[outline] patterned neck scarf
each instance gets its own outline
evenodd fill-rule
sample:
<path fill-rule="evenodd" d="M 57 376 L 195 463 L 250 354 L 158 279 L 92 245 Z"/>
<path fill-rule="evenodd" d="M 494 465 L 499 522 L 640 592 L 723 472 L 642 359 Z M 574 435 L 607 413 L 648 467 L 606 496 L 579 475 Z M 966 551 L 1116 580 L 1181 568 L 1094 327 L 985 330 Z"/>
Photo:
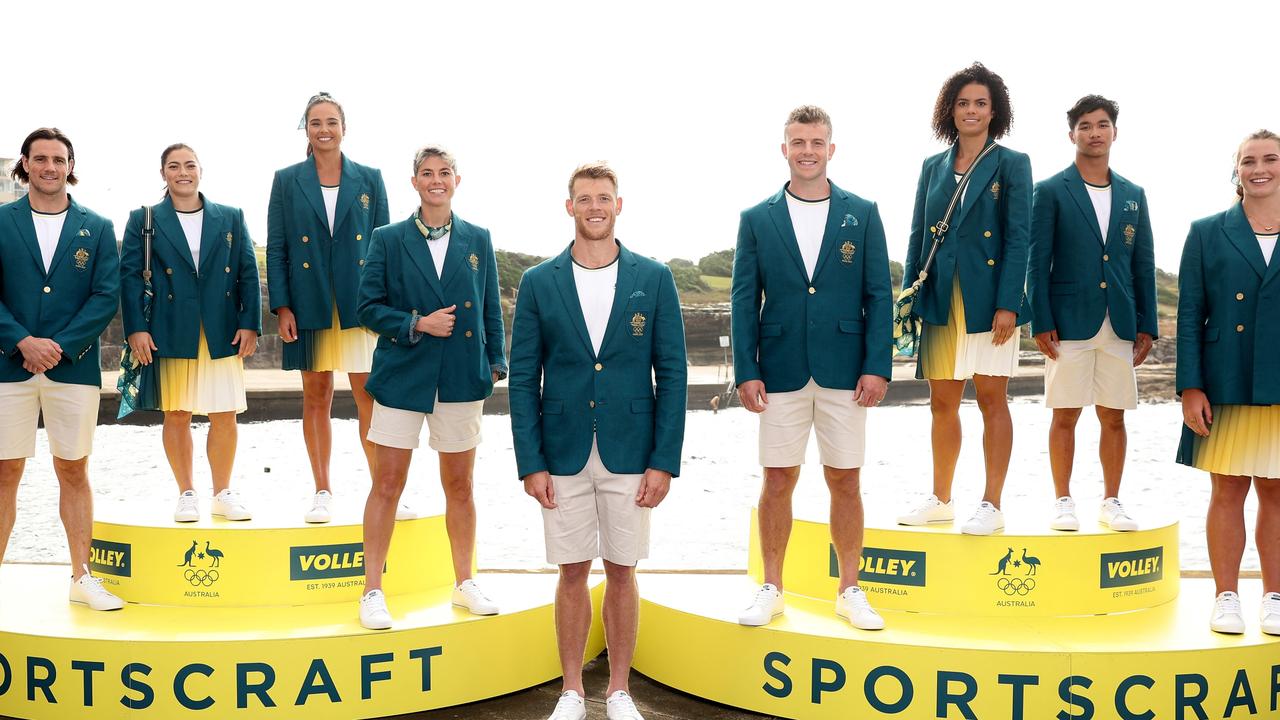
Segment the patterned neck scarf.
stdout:
<path fill-rule="evenodd" d="M 416 225 L 421 234 L 428 240 L 437 240 L 451 232 L 452 220 L 452 214 L 450 217 L 450 221 L 444 225 L 439 227 L 434 227 L 426 225 L 421 219 L 421 209 L 415 212 L 414 219 Z"/>

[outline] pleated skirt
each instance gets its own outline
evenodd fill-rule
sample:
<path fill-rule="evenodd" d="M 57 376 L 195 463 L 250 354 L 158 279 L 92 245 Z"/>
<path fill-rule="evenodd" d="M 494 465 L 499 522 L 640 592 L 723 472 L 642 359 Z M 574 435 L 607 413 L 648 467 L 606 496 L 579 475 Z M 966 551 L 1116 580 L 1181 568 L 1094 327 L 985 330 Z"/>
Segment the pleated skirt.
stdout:
<path fill-rule="evenodd" d="M 351 373 L 368 373 L 371 369 L 373 355 L 377 342 L 377 336 L 362 326 L 342 329 L 339 315 L 335 304 L 332 315 L 332 325 L 328 328 L 317 330 L 300 330 L 298 339 L 291 343 L 283 343 L 282 367 L 286 370 L 301 370 L 321 372 L 332 371 Z"/>
<path fill-rule="evenodd" d="M 976 375 L 1011 377 L 1016 373 L 1019 341 L 1017 331 L 1005 344 L 997 346 L 992 343 L 993 332 L 966 333 L 966 321 L 959 277 L 956 272 L 953 282 L 948 322 L 946 326 L 924 323 L 920 353 L 920 367 L 923 378 L 938 380 L 967 380 Z"/>
<path fill-rule="evenodd" d="M 197 415 L 226 412 L 243 413 L 247 408 L 243 360 L 235 355 L 211 360 L 204 331 L 201 327 L 197 359 L 171 358 L 157 359 L 160 390 L 159 410 L 188 412 Z"/>
<path fill-rule="evenodd" d="M 1205 471 L 1224 475 L 1280 478 L 1280 405 L 1213 405 L 1213 420 L 1208 437 L 1200 437 L 1184 426 L 1177 458 L 1179 462 Z"/>

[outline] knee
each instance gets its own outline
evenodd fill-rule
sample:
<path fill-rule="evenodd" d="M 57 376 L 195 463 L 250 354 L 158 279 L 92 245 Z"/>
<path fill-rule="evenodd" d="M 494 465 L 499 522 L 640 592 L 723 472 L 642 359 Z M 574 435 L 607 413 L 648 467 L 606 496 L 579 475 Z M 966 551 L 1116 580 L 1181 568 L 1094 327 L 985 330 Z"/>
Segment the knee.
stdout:
<path fill-rule="evenodd" d="M 958 416 L 959 404 L 958 400 L 953 401 L 950 397 L 940 397 L 936 394 L 930 396 L 930 410 L 935 422 L 955 419 Z"/>
<path fill-rule="evenodd" d="M 473 488 L 474 484 L 472 479 L 469 475 L 461 478 L 454 478 L 447 480 L 442 480 L 443 491 L 447 502 L 452 503 L 463 503 L 470 502 L 473 497 Z"/>
<path fill-rule="evenodd" d="M 1218 505 L 1238 506 L 1242 507 L 1247 497 L 1251 483 L 1251 479 L 1247 477 L 1223 476 L 1214 475 L 1213 480 L 1213 486 L 1211 496 L 1211 502 Z M 1261 491 L 1258 497 L 1262 498 Z"/>
<path fill-rule="evenodd" d="M 1124 411 L 1098 406 L 1096 410 L 1097 415 L 1100 425 L 1104 431 L 1115 432 L 1121 432 L 1125 431 Z"/>
<path fill-rule="evenodd" d="M 847 500 L 855 500 L 860 498 L 860 476 L 859 469 L 847 469 L 835 470 L 827 468 L 826 473 L 826 481 L 830 492 L 833 498 L 837 497 Z"/>
<path fill-rule="evenodd" d="M 213 413 L 208 416 L 211 424 L 211 428 L 224 431 L 229 430 L 234 430 L 236 425 L 236 413 L 232 412 L 221 412 L 219 413 Z"/>
<path fill-rule="evenodd" d="M 88 487 L 87 458 L 76 460 L 67 460 L 55 457 L 53 461 L 55 472 L 61 486 L 65 488 Z"/>
<path fill-rule="evenodd" d="M 313 373 L 303 379 L 303 394 L 304 402 L 316 403 L 321 402 L 329 402 L 332 396 L 334 385 L 332 373 Z"/>
<path fill-rule="evenodd" d="M 788 500 L 792 495 L 796 482 L 796 478 L 792 476 L 783 469 L 773 468 L 766 468 L 762 488 L 762 497 L 771 501 L 779 501 Z"/>
<path fill-rule="evenodd" d="M 560 584 L 568 586 L 585 586 L 590 572 L 591 562 L 587 562 L 573 563 L 560 566 Z"/>
<path fill-rule="evenodd" d="M 164 425 L 169 428 L 181 428 L 190 426 L 192 419 L 192 413 L 184 411 L 165 411 L 164 416 Z"/>
<path fill-rule="evenodd" d="M 16 488 L 22 476 L 25 464 L 25 459 L 9 459 L 7 460 L 0 460 L 0 486 L 7 490 L 9 489 Z"/>
<path fill-rule="evenodd" d="M 1265 507 L 1273 511 L 1280 512 L 1280 479 L 1272 478 L 1259 478 L 1254 484 L 1257 494 L 1260 507 Z"/>
<path fill-rule="evenodd" d="M 981 413 L 986 417 L 1008 413 L 1008 402 L 1005 390 L 1002 386 L 999 390 L 991 389 L 977 392 L 977 404 Z"/>
<path fill-rule="evenodd" d="M 605 560 L 603 562 L 607 583 L 616 587 L 620 584 L 625 585 L 633 583 L 635 576 L 635 566 L 619 565 Z"/>
<path fill-rule="evenodd" d="M 1053 413 L 1051 423 L 1052 429 L 1057 430 L 1074 431 L 1082 411 L 1076 407 L 1072 409 L 1055 409 Z"/>

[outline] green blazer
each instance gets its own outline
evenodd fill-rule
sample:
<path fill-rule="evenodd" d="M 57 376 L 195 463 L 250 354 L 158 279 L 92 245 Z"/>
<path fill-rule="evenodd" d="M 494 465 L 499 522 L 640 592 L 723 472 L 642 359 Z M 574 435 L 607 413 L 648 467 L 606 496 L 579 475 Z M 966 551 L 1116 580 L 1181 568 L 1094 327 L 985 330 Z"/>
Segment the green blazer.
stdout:
<path fill-rule="evenodd" d="M 359 316 L 363 324 L 380 335 L 366 389 L 384 406 L 427 413 L 432 412 L 437 395 L 440 402 L 471 402 L 485 399 L 492 394 L 492 372 L 507 373 L 504 352 L 505 337 L 495 256 L 489 231 L 454 216 L 441 278 L 437 276 L 430 250 L 412 218 L 376 229 L 371 240 L 360 287 Z M 416 318 L 454 304 L 456 322 L 452 335 L 444 339 L 411 330 Z"/>
<path fill-rule="evenodd" d="M 968 334 L 990 331 L 996 309 L 1004 309 L 1017 313 L 1019 325 L 1031 320 L 1025 290 L 1031 219 L 1031 168 L 1028 156 L 998 145 L 976 166 L 962 202 L 952 215 L 949 232 L 939 250 L 915 308 L 924 321 L 936 325 L 948 324 L 953 277 L 959 274 Z M 904 273 L 904 289 L 914 282 L 931 249 L 933 226 L 941 220 L 956 187 L 954 165 L 956 146 L 924 161 L 919 178 Z"/>
<path fill-rule="evenodd" d="M 1075 164 L 1035 186 L 1033 197 L 1033 217 L 1028 274 L 1028 290 L 1034 317 L 1032 329 L 1035 334 L 1057 330 L 1060 340 L 1088 340 L 1096 335 L 1108 313 L 1113 330 L 1120 338 L 1133 341 L 1139 331 L 1158 337 L 1153 239 L 1148 206 L 1143 189 L 1111 171 L 1111 213 L 1105 245 L 1092 200 Z"/>
<path fill-rule="evenodd" d="M 575 475 L 587 464 L 594 435 L 602 462 L 611 473 L 640 474 L 650 467 L 679 476 L 687 397 L 687 366 L 682 314 L 673 277 L 668 267 L 621 247 L 614 300 L 607 330 L 598 357 L 594 352 L 577 295 L 570 249 L 526 271 L 520 285 L 513 328 L 509 387 L 514 446 L 519 477 L 545 470 L 555 475 Z"/>
<path fill-rule="evenodd" d="M 1194 387 L 1203 390 L 1212 404 L 1280 405 L 1280 281 L 1280 252 L 1267 264 L 1241 205 L 1235 204 L 1230 210 L 1194 222 L 1184 246 L 1179 275 L 1176 389 L 1179 394 Z"/>
<path fill-rule="evenodd" d="M 16 344 L 29 336 L 53 339 L 63 350 L 62 362 L 45 373 L 48 379 L 61 383 L 100 386 L 99 337 L 117 312 L 119 291 L 119 261 L 113 223 L 71 200 L 49 272 L 45 270 L 32 219 L 29 198 L 24 197 L 0 207 L 0 382 L 23 382 L 33 376 L 22 367 L 23 357 Z"/>
<path fill-rule="evenodd" d="M 763 379 L 767 391 L 784 392 L 801 389 L 811 378 L 824 388 L 853 390 L 861 374 L 872 374 L 891 379 L 892 298 L 885 235 L 876 204 L 832 185 L 826 226 L 813 279 L 808 278 L 790 218 L 784 190 L 742 213 L 735 252 L 732 287 L 732 331 L 736 383 Z"/>
<path fill-rule="evenodd" d="M 277 171 L 274 177 L 268 213 L 267 265 L 269 302 L 272 312 L 287 306 L 296 315 L 299 330 L 327 329 L 332 325 L 332 308 L 336 303 L 342 329 L 360 326 L 357 309 L 360 273 L 373 230 L 389 222 L 385 185 L 379 170 L 356 164 L 343 155 L 341 180 L 335 215 L 334 232 L 330 232 L 314 158 Z"/>
<path fill-rule="evenodd" d="M 150 324 L 143 317 L 144 284 L 141 275 L 144 258 L 142 235 L 145 215 L 143 208 L 132 211 L 126 224 L 120 264 L 123 324 L 126 336 L 139 331 L 150 332 L 157 347 L 156 357 L 195 359 L 198 355 L 200 330 L 203 326 L 211 359 L 234 356 L 239 348 L 231 343 L 238 329 L 245 329 L 261 334 L 261 290 L 254 246 L 240 209 L 209 202 L 201 193 L 204 210 L 199 259 L 193 257 L 171 200 L 167 197 L 153 208 L 154 235 L 151 262 L 154 297 Z"/>

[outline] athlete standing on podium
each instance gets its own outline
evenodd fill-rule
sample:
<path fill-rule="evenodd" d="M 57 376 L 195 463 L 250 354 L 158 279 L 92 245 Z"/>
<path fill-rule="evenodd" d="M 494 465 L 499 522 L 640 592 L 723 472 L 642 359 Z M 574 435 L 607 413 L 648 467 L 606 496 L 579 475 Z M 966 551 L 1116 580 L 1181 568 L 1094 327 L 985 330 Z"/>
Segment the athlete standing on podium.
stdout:
<path fill-rule="evenodd" d="M 857 583 L 864 528 L 859 469 L 863 466 L 866 412 L 883 400 L 891 374 L 892 297 L 885 236 L 876 205 L 836 186 L 827 179 L 827 164 L 835 152 L 830 116 L 815 105 L 794 109 L 785 126 L 782 153 L 790 168 L 790 180 L 780 192 L 742 214 L 735 254 L 732 287 L 732 331 L 736 382 L 743 406 L 760 416 L 759 445 L 764 478 L 759 505 L 759 526 L 765 581 L 738 621 L 745 626 L 763 626 L 783 612 L 783 566 L 792 524 L 791 497 L 798 481 L 811 428 L 816 431 L 825 478 L 831 494 L 830 528 L 841 571 L 835 612 L 865 631 L 883 629 L 884 622 Z"/>

